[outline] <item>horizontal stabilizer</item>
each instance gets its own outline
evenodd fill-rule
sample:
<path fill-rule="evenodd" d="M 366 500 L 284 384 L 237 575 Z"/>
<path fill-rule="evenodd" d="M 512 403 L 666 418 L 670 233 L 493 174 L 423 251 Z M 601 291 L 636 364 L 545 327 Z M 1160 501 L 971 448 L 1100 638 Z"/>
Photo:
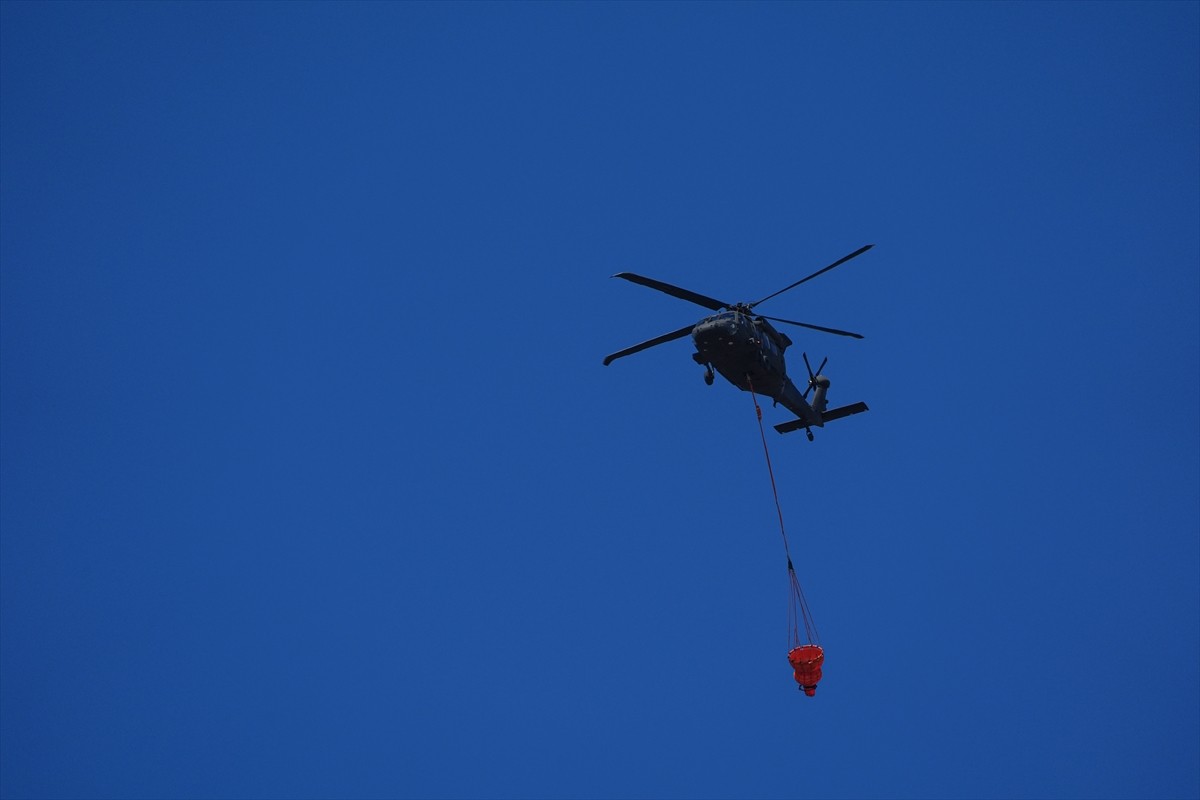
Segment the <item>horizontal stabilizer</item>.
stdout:
<path fill-rule="evenodd" d="M 796 419 L 791 421 L 775 425 L 775 429 L 782 434 L 791 432 L 799 429 L 805 427 L 805 422 L 801 419 Z"/>
<path fill-rule="evenodd" d="M 822 423 L 828 422 L 870 410 L 863 401 L 853 404 L 826 411 L 821 416 Z M 800 418 L 773 426 L 781 434 L 788 433 L 803 428 L 809 427 L 804 420 Z"/>
<path fill-rule="evenodd" d="M 869 410 L 868 406 L 863 402 L 860 402 L 826 411 L 822 415 L 823 422 L 828 422 L 848 416 L 864 412 Z"/>

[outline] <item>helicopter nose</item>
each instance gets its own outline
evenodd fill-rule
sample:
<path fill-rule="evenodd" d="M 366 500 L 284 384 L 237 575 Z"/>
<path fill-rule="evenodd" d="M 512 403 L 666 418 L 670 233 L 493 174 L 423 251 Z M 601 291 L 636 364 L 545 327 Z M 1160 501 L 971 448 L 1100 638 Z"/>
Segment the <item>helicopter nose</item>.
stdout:
<path fill-rule="evenodd" d="M 731 321 L 716 319 L 714 320 L 706 320 L 698 324 L 693 331 L 693 337 L 699 342 L 714 343 L 732 337 L 736 329 L 736 325 Z"/>

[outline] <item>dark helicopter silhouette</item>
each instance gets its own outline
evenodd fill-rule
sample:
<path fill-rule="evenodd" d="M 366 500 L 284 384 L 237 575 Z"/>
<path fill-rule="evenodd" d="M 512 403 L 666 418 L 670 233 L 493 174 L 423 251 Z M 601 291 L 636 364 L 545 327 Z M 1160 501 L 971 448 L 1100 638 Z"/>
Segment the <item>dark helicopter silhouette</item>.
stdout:
<path fill-rule="evenodd" d="M 814 374 L 806 353 L 802 353 L 808 375 L 807 388 L 801 393 L 787 375 L 784 353 L 793 342 L 768 322 L 780 322 L 823 332 L 862 339 L 860 334 L 816 325 L 753 314 L 755 307 L 864 253 L 874 245 L 869 244 L 814 273 L 756 302 L 731 304 L 656 280 L 623 271 L 613 276 L 655 289 L 719 312 L 696 323 L 606 356 L 603 362 L 605 366 L 617 359 L 691 334 L 697 352 L 691 357 L 705 368 L 704 381 L 712 386 L 715 370 L 737 388 L 770 397 L 796 415 L 798 419 L 773 426 L 781 434 L 804 428 L 811 442 L 813 427 L 823 427 L 824 423 L 869 410 L 863 401 L 826 411 L 829 379 L 820 373 L 829 359 L 823 360 Z M 811 405 L 807 397 L 814 388 L 815 392 Z"/>

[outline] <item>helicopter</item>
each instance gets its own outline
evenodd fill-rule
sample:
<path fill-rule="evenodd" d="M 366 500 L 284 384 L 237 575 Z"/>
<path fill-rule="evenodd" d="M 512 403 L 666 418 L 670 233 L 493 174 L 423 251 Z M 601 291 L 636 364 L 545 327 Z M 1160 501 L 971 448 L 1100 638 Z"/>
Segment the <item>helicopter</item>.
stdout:
<path fill-rule="evenodd" d="M 624 271 L 612 276 L 660 291 L 718 312 L 695 323 L 608 355 L 602 360 L 605 367 L 620 358 L 690 335 L 696 348 L 692 360 L 705 368 L 704 379 L 708 386 L 714 383 L 714 370 L 739 389 L 770 397 L 776 405 L 782 404 L 798 418 L 773 426 L 781 434 L 804 428 L 809 442 L 814 440 L 813 427 L 822 428 L 825 423 L 870 410 L 864 402 L 827 410 L 828 378 L 820 373 L 829 360 L 824 359 L 814 373 L 806 352 L 802 355 L 808 375 L 807 387 L 802 393 L 787 375 L 784 354 L 793 342 L 770 323 L 778 322 L 832 334 L 862 339 L 861 334 L 817 325 L 755 314 L 756 306 L 831 270 L 871 249 L 874 245 L 870 243 L 804 278 L 755 302 L 731 304 L 657 280 Z M 812 402 L 807 397 L 815 389 Z"/>

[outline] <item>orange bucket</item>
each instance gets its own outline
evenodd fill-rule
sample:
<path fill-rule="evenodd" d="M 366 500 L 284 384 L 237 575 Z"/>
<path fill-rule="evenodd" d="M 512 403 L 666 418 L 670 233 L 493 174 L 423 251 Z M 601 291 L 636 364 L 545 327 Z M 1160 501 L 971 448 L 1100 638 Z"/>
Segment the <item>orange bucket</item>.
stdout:
<path fill-rule="evenodd" d="M 814 696 L 817 685 L 822 676 L 822 666 L 824 658 L 823 650 L 819 645 L 808 644 L 793 648 L 788 654 L 788 660 L 794 671 L 794 678 L 807 696 Z"/>

